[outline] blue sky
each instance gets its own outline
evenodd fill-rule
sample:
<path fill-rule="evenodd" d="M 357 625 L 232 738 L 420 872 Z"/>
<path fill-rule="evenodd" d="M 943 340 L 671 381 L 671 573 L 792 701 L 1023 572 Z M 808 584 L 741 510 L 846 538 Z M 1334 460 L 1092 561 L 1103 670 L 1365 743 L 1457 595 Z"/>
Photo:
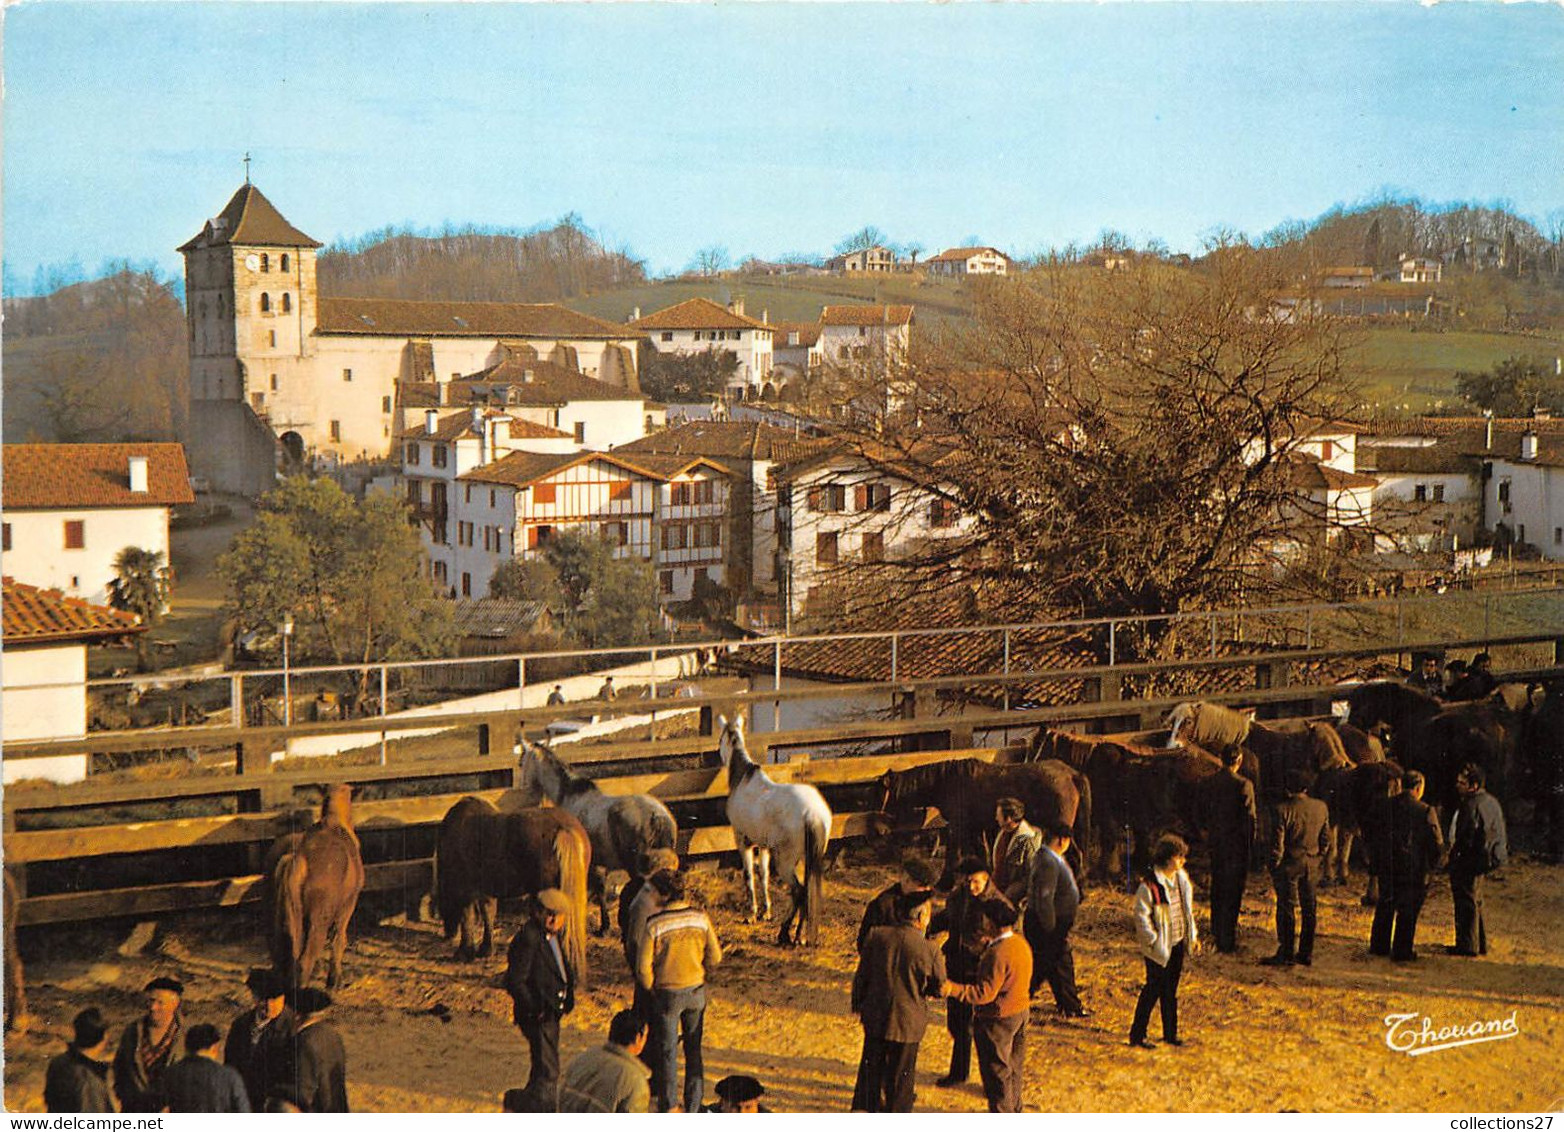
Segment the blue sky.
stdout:
<path fill-rule="evenodd" d="M 253 179 L 300 228 L 325 242 L 390 225 L 460 223 L 528 227 L 571 212 L 660 271 L 681 268 L 705 245 L 764 256 L 829 248 L 865 223 L 933 251 L 973 236 L 1019 254 L 1090 238 L 1106 226 L 1189 250 L 1218 226 L 1252 233 L 1393 187 L 1431 201 L 1503 199 L 1534 219 L 1564 206 L 1564 6 L 1362 3 L 537 4 L 75 3 L 35 0 L 4 12 L 4 249 L 7 279 L 25 284 L 41 264 L 126 258 L 181 272 L 175 249 L 243 183 L 242 153 L 254 155 Z"/>

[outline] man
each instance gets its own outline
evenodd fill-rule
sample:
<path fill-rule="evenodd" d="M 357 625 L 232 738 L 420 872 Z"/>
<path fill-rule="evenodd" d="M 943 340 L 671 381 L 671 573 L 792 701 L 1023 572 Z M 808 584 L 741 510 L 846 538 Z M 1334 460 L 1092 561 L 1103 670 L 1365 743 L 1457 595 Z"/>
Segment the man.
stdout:
<path fill-rule="evenodd" d="M 617 693 L 613 676 L 606 676 L 596 696 L 599 701 L 608 702 L 615 701 Z"/>
<path fill-rule="evenodd" d="M 1029 981 L 1029 997 L 1036 996 L 1045 979 L 1053 992 L 1057 1013 L 1066 1018 L 1088 1018 L 1089 1013 L 1082 1004 L 1076 983 L 1073 955 L 1069 939 L 1080 902 L 1080 891 L 1072 870 L 1064 856 L 1071 844 L 1072 829 L 1060 825 L 1047 828 L 1043 846 L 1033 858 L 1024 922 L 1024 933 L 1032 952 L 1033 971 Z"/>
<path fill-rule="evenodd" d="M 567 702 L 563 692 L 562 685 L 556 683 L 551 691 L 546 701 L 546 706 L 562 706 Z"/>
<path fill-rule="evenodd" d="M 677 872 L 680 864 L 677 852 L 666 847 L 643 851 L 637 864 L 636 872 L 620 891 L 618 921 L 626 962 L 633 979 L 641 934 L 649 917 L 660 909 L 660 898 L 657 888 L 650 883 L 652 876 L 661 871 Z"/>
<path fill-rule="evenodd" d="M 705 986 L 707 970 L 721 963 L 722 947 L 707 915 L 689 905 L 684 874 L 666 871 L 656 874 L 651 881 L 661 897 L 662 909 L 648 919 L 637 951 L 636 976 L 651 1005 L 649 1038 L 656 1052 L 651 1085 L 661 1112 L 674 1109 L 680 1042 L 686 1059 L 682 1111 L 698 1112 L 704 1093 L 702 1042 L 706 1001 Z"/>
<path fill-rule="evenodd" d="M 350 1112 L 346 1088 L 346 1055 L 341 1036 L 324 1016 L 333 1001 L 328 993 L 315 987 L 303 987 L 296 992 L 293 1005 L 299 1020 L 294 1041 L 294 1098 L 303 1112 Z"/>
<path fill-rule="evenodd" d="M 873 928 L 897 923 L 900 919 L 899 910 L 906 898 L 920 892 L 929 894 L 937 877 L 936 870 L 921 858 L 909 856 L 902 862 L 903 877 L 878 894 L 867 906 L 858 931 L 856 949 L 861 956 L 868 934 Z"/>
<path fill-rule="evenodd" d="M 1437 698 L 1442 698 L 1446 692 L 1438 655 L 1427 653 L 1420 656 L 1416 668 L 1406 682 L 1410 686 L 1421 690 Z"/>
<path fill-rule="evenodd" d="M 1402 776 L 1402 792 L 1391 802 L 1385 851 L 1388 858 L 1381 870 L 1369 949 L 1371 954 L 1390 957 L 1395 963 L 1417 960 L 1414 944 L 1417 921 L 1426 896 L 1428 874 L 1437 868 L 1443 855 L 1443 839 L 1435 811 L 1421 801 L 1425 786 L 1423 774 L 1410 770 Z"/>
<path fill-rule="evenodd" d="M 245 1084 L 251 1111 L 260 1111 L 275 1086 L 291 1080 L 291 1056 L 297 1016 L 286 1004 L 286 982 L 282 976 L 268 968 L 252 968 L 245 982 L 252 995 L 254 1006 L 237 1017 L 231 1025 L 224 1048 L 223 1061 L 238 1072 Z"/>
<path fill-rule="evenodd" d="M 711 1112 L 737 1114 L 748 1114 L 771 1113 L 770 1109 L 760 1103 L 760 1098 L 765 1095 L 766 1089 L 755 1077 L 747 1075 L 731 1075 L 718 1081 L 714 1088 L 719 1100 L 718 1105 L 705 1107 L 702 1112 Z"/>
<path fill-rule="evenodd" d="M 181 1004 L 184 987 L 178 980 L 164 976 L 149 981 L 144 988 L 146 1008 L 144 1015 L 124 1030 L 114 1061 L 114 1090 L 122 1112 L 162 1112 L 167 1102 L 163 1088 L 165 1072 L 173 1062 L 179 1039 L 183 1031 Z"/>
<path fill-rule="evenodd" d="M 585 1051 L 572 1060 L 560 1083 L 559 1108 L 560 1113 L 647 1113 L 650 1105 L 649 1071 L 640 1058 L 647 1042 L 648 1028 L 645 1019 L 633 1011 L 622 1009 L 611 1018 L 606 1042 L 602 1046 Z"/>
<path fill-rule="evenodd" d="M 1316 888 L 1320 873 L 1320 862 L 1329 845 L 1328 812 L 1324 802 L 1307 796 L 1305 779 L 1298 771 L 1290 771 L 1285 780 L 1287 797 L 1275 806 L 1269 866 L 1276 896 L 1275 919 L 1279 950 L 1274 955 L 1261 960 L 1262 965 L 1282 967 L 1311 964 L 1316 924 Z M 1301 931 L 1295 931 L 1295 908 L 1301 915 Z"/>
<path fill-rule="evenodd" d="M 955 983 L 974 980 L 982 956 L 995 931 L 982 910 L 991 902 L 1010 904 L 993 884 L 988 864 L 978 857 L 966 857 L 957 866 L 958 882 L 943 910 L 932 918 L 928 934 L 948 933 L 943 949 L 948 979 Z M 956 998 L 946 997 L 946 1026 L 953 1042 L 949 1072 L 935 1083 L 940 1087 L 950 1087 L 964 1082 L 969 1078 L 972 1043 L 972 1006 Z"/>
<path fill-rule="evenodd" d="M 1446 948 L 1447 954 L 1470 957 L 1487 953 L 1487 944 L 1481 888 L 1481 877 L 1505 864 L 1508 851 L 1504 816 L 1497 800 L 1485 790 L 1485 774 L 1478 765 L 1467 763 L 1457 775 L 1456 785 L 1460 800 L 1450 826 L 1449 874 L 1455 917 L 1455 944 Z"/>
<path fill-rule="evenodd" d="M 1211 928 L 1217 952 L 1232 953 L 1237 950 L 1237 927 L 1248 876 L 1251 848 L 1258 818 L 1253 784 L 1241 773 L 1244 751 L 1234 748 L 1223 754 L 1223 771 L 1207 780 L 1205 801 L 1211 866 L 1210 889 Z"/>
<path fill-rule="evenodd" d="M 47 1066 L 44 1090 L 45 1109 L 51 1113 L 111 1113 L 115 1111 L 107 1082 L 108 1071 L 109 1031 L 99 1010 L 94 1007 L 79 1012 L 73 1020 L 73 1039 L 64 1052 L 51 1060 Z"/>
<path fill-rule="evenodd" d="M 1032 973 L 1032 954 L 1024 939 L 1014 933 L 1016 910 L 1010 906 L 993 902 L 984 911 L 997 931 L 981 957 L 975 982 L 968 984 L 947 983 L 941 991 L 974 1007 L 974 1035 L 981 1077 L 990 1112 L 1021 1112 L 1026 1024 L 1029 1006 L 1028 990 Z"/>
<path fill-rule="evenodd" d="M 996 819 L 999 829 L 993 844 L 990 860 L 992 877 L 995 884 L 1013 905 L 1019 908 L 1025 898 L 1032 860 L 1042 841 L 1041 832 L 1026 822 L 1024 805 L 1018 798 L 1006 797 L 996 803 Z"/>
<path fill-rule="evenodd" d="M 569 909 L 568 897 L 559 889 L 545 889 L 537 894 L 529 918 L 511 941 L 504 984 L 513 1001 L 513 1021 L 529 1044 L 531 1068 L 527 1088 L 536 1112 L 556 1112 L 560 1064 L 559 1049 L 560 1019 L 574 1008 L 575 975 L 561 940 Z"/>
<path fill-rule="evenodd" d="M 165 1081 L 169 1111 L 176 1113 L 248 1113 L 252 1111 L 245 1083 L 239 1073 L 219 1060 L 224 1036 L 214 1024 L 202 1023 L 191 1027 L 186 1036 L 187 1057 L 169 1068 Z"/>
<path fill-rule="evenodd" d="M 912 1112 L 915 1097 L 915 1074 L 918 1049 L 929 1020 L 925 997 L 939 994 L 946 975 L 942 957 L 925 936 L 933 913 L 929 895 L 922 891 L 900 897 L 897 923 L 875 927 L 868 934 L 852 984 L 851 1008 L 861 1021 L 863 1040 L 852 1105 L 854 1112 Z"/>
<path fill-rule="evenodd" d="M 1451 684 L 1447 693 L 1447 699 L 1451 701 L 1466 701 L 1483 699 L 1491 695 L 1497 686 L 1497 680 L 1492 671 L 1492 660 L 1490 654 L 1483 652 L 1474 656 L 1467 670 L 1460 679 Z"/>

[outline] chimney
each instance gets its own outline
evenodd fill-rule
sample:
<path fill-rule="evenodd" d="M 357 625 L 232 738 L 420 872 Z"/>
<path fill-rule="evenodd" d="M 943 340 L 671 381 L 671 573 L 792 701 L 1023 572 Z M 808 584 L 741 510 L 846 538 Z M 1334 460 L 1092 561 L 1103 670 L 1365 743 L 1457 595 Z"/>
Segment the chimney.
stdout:
<path fill-rule="evenodd" d="M 426 435 L 432 435 L 436 433 L 438 426 L 438 411 L 432 408 L 425 411 L 425 429 Z"/>
<path fill-rule="evenodd" d="M 1485 422 L 1485 432 L 1484 451 L 1491 452 L 1493 448 L 1494 430 L 1494 417 L 1491 409 L 1484 412 Z"/>
<path fill-rule="evenodd" d="M 729 312 L 741 317 L 745 315 L 745 299 L 741 296 L 732 298 L 728 304 Z"/>
<path fill-rule="evenodd" d="M 485 416 L 484 408 L 480 405 L 475 404 L 471 408 L 471 426 L 474 430 L 482 432 Z"/>
<path fill-rule="evenodd" d="M 1520 459 L 1528 461 L 1536 460 L 1538 453 L 1538 435 L 1534 432 L 1529 430 L 1521 436 Z"/>
<path fill-rule="evenodd" d="M 760 322 L 770 326 L 769 313 L 769 308 L 763 308 Z"/>
<path fill-rule="evenodd" d="M 128 470 L 129 490 L 134 493 L 145 493 L 149 492 L 148 471 L 148 458 L 144 456 L 130 456 L 128 460 Z"/>
<path fill-rule="evenodd" d="M 641 309 L 639 306 L 635 306 L 632 311 L 630 319 L 631 322 L 638 321 L 641 317 Z"/>

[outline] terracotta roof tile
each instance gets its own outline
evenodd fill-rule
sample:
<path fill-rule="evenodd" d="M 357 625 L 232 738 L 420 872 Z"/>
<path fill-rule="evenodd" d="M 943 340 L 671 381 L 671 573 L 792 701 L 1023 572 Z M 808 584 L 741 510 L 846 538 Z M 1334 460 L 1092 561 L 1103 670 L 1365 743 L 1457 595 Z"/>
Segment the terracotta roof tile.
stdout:
<path fill-rule="evenodd" d="M 397 337 L 503 337 L 558 339 L 636 339 L 640 335 L 630 327 L 589 316 L 556 304 L 417 301 L 321 297 L 318 303 L 317 333 Z"/>
<path fill-rule="evenodd" d="M 707 298 L 697 297 L 660 310 L 630 322 L 630 326 L 642 330 L 747 329 L 770 329 L 767 323 L 731 311 L 723 305 Z"/>
<path fill-rule="evenodd" d="M 963 247 L 948 249 L 924 262 L 963 261 L 983 253 L 995 253 L 1009 262 L 1010 258 L 996 248 L 985 246 L 978 247 Z"/>
<path fill-rule="evenodd" d="M 457 403 L 480 401 L 500 405 L 499 397 L 502 387 L 510 405 L 559 405 L 572 401 L 646 401 L 639 391 L 603 382 L 572 369 L 549 362 L 509 359 L 497 365 L 451 382 L 447 390 L 447 399 Z"/>
<path fill-rule="evenodd" d="M 254 185 L 247 183 L 237 191 L 219 215 L 208 223 L 199 234 L 177 249 L 182 252 L 210 246 L 241 245 L 318 248 L 322 245 L 290 224 Z"/>
<path fill-rule="evenodd" d="M 819 323 L 778 322 L 774 324 L 775 346 L 779 349 L 812 347 L 818 343 L 820 332 Z M 798 336 L 798 343 L 791 343 L 790 338 L 795 332 Z"/>
<path fill-rule="evenodd" d="M 915 308 L 911 305 L 826 305 L 823 310 L 820 321 L 821 325 L 873 325 L 886 324 L 893 325 L 910 324 L 913 320 Z"/>
<path fill-rule="evenodd" d="M 822 446 L 827 443 L 817 438 L 798 436 L 795 431 L 759 421 L 719 421 L 697 420 L 663 430 L 617 447 L 614 451 L 623 453 L 687 454 L 734 460 L 777 460 L 796 457 L 800 450 Z"/>
<path fill-rule="evenodd" d="M 65 595 L 57 589 L 45 590 L 4 577 L 3 582 L 3 643 L 6 647 L 35 642 L 84 640 L 121 636 L 146 630 L 135 615 Z"/>
<path fill-rule="evenodd" d="M 9 444 L 0 449 L 0 503 L 7 509 L 170 506 L 194 502 L 183 446 L 172 443 L 123 443 L 119 444 Z M 135 455 L 148 460 L 148 491 L 132 492 L 129 486 L 129 460 Z"/>
<path fill-rule="evenodd" d="M 471 410 L 463 408 L 452 411 L 443 419 L 438 420 L 435 432 L 431 435 L 423 425 L 406 429 L 397 434 L 398 439 L 410 441 L 425 439 L 431 441 L 448 442 L 468 437 L 478 437 L 478 432 L 474 425 Z M 561 430 L 491 410 L 486 416 L 503 417 L 508 425 L 508 434 L 511 439 L 568 439 L 571 435 Z"/>

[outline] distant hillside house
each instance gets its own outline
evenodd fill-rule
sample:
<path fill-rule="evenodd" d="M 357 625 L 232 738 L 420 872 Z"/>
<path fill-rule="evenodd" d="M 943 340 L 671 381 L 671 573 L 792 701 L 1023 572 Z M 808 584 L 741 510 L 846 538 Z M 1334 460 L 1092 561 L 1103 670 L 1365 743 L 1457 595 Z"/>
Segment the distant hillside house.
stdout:
<path fill-rule="evenodd" d="M 1008 256 L 993 247 L 961 247 L 946 250 L 926 261 L 926 268 L 930 275 L 953 277 L 961 277 L 969 275 L 1007 275 L 1011 261 Z"/>
<path fill-rule="evenodd" d="M 821 314 L 818 350 L 824 364 L 841 366 L 870 365 L 875 366 L 898 365 L 905 361 L 910 345 L 910 332 L 915 317 L 912 305 L 826 305 Z"/>
<path fill-rule="evenodd" d="M 727 538 L 724 532 L 729 493 L 727 468 L 698 457 L 628 456 L 599 452 L 555 453 L 518 451 L 459 476 L 448 500 L 448 524 L 454 538 L 449 557 L 431 558 L 431 574 L 456 597 L 486 597 L 495 571 L 509 558 L 536 556 L 556 534 L 575 529 L 607 539 L 617 547 L 616 556 L 648 560 L 658 573 L 660 595 L 665 602 L 688 601 L 698 576 L 725 584 Z"/>
<path fill-rule="evenodd" d="M 145 631 L 134 615 L 66 596 L 57 589 L 41 589 L 6 576 L 3 580 L 3 689 L 0 693 L 0 707 L 7 743 L 84 738 L 88 721 L 86 652 L 88 644 L 121 638 Z M 5 761 L 0 778 L 6 786 L 29 778 L 59 783 L 79 782 L 87 777 L 90 757 L 82 753 Z"/>
<path fill-rule="evenodd" d="M 170 512 L 172 507 L 195 502 L 183 447 L 168 443 L 126 443 L 122 444 L 16 444 L 0 448 L 0 485 L 3 501 L 3 548 L 6 573 L 27 584 L 59 589 L 70 596 L 97 603 L 108 602 L 110 584 L 115 577 L 114 560 L 128 546 L 162 554 L 168 562 Z"/>
<path fill-rule="evenodd" d="M 725 306 L 705 298 L 694 298 L 645 316 L 632 318 L 630 326 L 645 333 L 659 352 L 691 354 L 713 349 L 730 351 L 736 355 L 739 365 L 729 384 L 728 394 L 745 399 L 761 396 L 772 377 L 774 328 L 764 318 L 757 320 L 746 316 L 744 300 L 736 299 Z"/>
<path fill-rule="evenodd" d="M 1403 256 L 1400 261 L 1399 281 L 1403 283 L 1422 284 L 1436 284 L 1442 281 L 1442 264 L 1440 260 L 1430 257 L 1419 257 Z"/>
<path fill-rule="evenodd" d="M 897 257 L 891 249 L 877 245 L 870 248 L 857 250 L 831 257 L 827 262 L 827 269 L 833 273 L 844 274 L 869 273 L 889 273 L 897 270 Z"/>
<path fill-rule="evenodd" d="M 1337 266 L 1324 269 L 1320 281 L 1322 286 L 1329 289 L 1356 289 L 1367 288 L 1374 282 L 1376 273 L 1372 266 Z"/>
<path fill-rule="evenodd" d="M 319 296 L 316 280 L 317 242 L 287 221 L 255 186 L 248 183 L 184 246 L 190 366 L 192 465 L 219 489 L 253 494 L 270 486 L 280 451 L 284 466 L 314 456 L 333 461 L 386 458 L 399 425 L 398 383 L 442 382 L 501 362 L 506 344 L 528 346 L 536 355 L 610 384 L 637 390 L 637 332 L 554 304 L 423 302 Z"/>

